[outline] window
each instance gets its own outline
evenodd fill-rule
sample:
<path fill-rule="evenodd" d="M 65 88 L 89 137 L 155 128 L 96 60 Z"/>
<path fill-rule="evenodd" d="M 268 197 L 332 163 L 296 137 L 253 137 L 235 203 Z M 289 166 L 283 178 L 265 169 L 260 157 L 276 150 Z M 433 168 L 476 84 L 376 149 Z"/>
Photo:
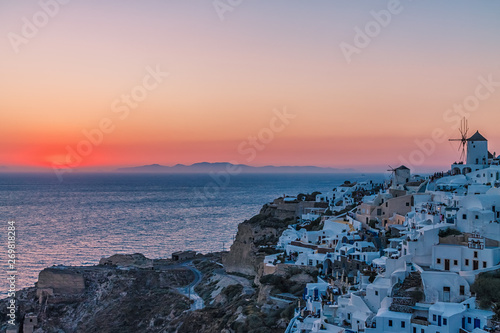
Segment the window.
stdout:
<path fill-rule="evenodd" d="M 470 325 L 471 321 L 471 317 L 466 318 L 468 319 L 467 321 Z"/>
<path fill-rule="evenodd" d="M 437 319 L 435 313 L 433 316 L 433 321 L 436 321 Z"/>
<path fill-rule="evenodd" d="M 483 268 L 487 268 L 487 262 L 485 261 L 483 261 Z"/>
<path fill-rule="evenodd" d="M 464 213 L 462 218 L 465 220 L 467 219 L 467 215 L 465 214 Z"/>
<path fill-rule="evenodd" d="M 445 287 L 447 286 L 443 287 L 443 292 L 450 292 L 450 287 Z"/>
<path fill-rule="evenodd" d="M 464 285 L 460 285 L 460 295 L 465 295 L 465 286 Z"/>
<path fill-rule="evenodd" d="M 349 312 L 347 315 L 347 319 L 350 320 L 351 319 L 351 315 Z"/>
<path fill-rule="evenodd" d="M 458 266 L 458 260 L 454 260 L 453 262 L 454 266 Z"/>
<path fill-rule="evenodd" d="M 403 321 L 401 321 L 401 328 L 405 328 L 405 322 Z"/>
<path fill-rule="evenodd" d="M 409 201 L 408 203 L 407 201 L 406 206 L 409 207 L 410 205 Z"/>
<path fill-rule="evenodd" d="M 437 258 L 436 261 L 437 264 L 441 264 L 441 259 L 439 258 Z"/>
<path fill-rule="evenodd" d="M 390 327 L 394 326 L 393 325 L 393 321 L 391 320 L 389 320 L 388 325 Z"/>
<path fill-rule="evenodd" d="M 378 291 L 375 291 L 375 295 L 378 296 L 379 292 L 378 294 Z"/>
<path fill-rule="evenodd" d="M 476 251 L 474 251 L 474 258 L 478 258 L 478 252 Z"/>
<path fill-rule="evenodd" d="M 479 215 L 475 215 L 475 219 L 478 220 L 479 219 Z"/>
<path fill-rule="evenodd" d="M 425 329 L 422 328 L 421 331 L 421 333 L 425 333 Z"/>
<path fill-rule="evenodd" d="M 469 266 L 469 259 L 465 259 L 465 265 L 468 266 Z"/>
<path fill-rule="evenodd" d="M 447 325 L 447 318 L 443 318 L 443 325 Z"/>

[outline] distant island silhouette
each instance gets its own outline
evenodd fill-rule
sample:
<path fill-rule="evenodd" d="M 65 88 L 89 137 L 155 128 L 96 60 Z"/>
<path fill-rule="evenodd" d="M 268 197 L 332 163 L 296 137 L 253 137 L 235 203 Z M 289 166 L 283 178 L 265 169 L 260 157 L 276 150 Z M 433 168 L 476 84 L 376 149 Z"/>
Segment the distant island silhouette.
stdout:
<path fill-rule="evenodd" d="M 172 166 L 166 166 L 158 164 L 144 165 L 142 166 L 119 168 L 115 170 L 119 172 L 130 173 L 207 173 L 211 172 L 248 173 L 348 173 L 357 172 L 357 170 L 350 168 L 343 169 L 337 168 L 310 166 L 273 166 L 271 165 L 258 167 L 241 164 L 234 164 L 227 162 L 218 162 L 214 163 L 206 162 L 202 162 L 189 165 L 179 164 Z"/>

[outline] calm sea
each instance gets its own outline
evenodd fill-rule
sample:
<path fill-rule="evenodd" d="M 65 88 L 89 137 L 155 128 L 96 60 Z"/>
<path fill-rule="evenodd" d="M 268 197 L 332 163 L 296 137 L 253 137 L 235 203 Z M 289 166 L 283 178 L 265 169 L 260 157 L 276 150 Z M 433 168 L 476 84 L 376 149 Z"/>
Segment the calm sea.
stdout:
<path fill-rule="evenodd" d="M 326 192 L 348 180 L 352 181 L 371 180 L 379 182 L 384 180 L 383 174 L 241 175 L 233 176 L 225 187 L 207 187 L 210 197 L 205 200 L 199 198 L 207 184 L 215 184 L 209 175 L 68 174 L 61 183 L 53 174 L 0 174 L 0 222 L 4 225 L 3 266 L 7 264 L 6 248 L 7 222 L 12 219 L 16 221 L 18 257 L 18 287 L 31 286 L 37 280 L 38 272 L 46 267 L 59 264 L 70 265 L 83 265 L 96 264 L 100 258 L 117 253 L 141 253 L 151 258 L 166 258 L 174 251 L 190 249 L 205 253 L 229 248 L 236 233 L 238 224 L 258 213 L 262 205 L 284 194 L 310 193 L 316 190 Z M 2 269 L 0 276 L 3 287 L 0 294 L 4 296 L 6 288 L 6 269 Z"/>

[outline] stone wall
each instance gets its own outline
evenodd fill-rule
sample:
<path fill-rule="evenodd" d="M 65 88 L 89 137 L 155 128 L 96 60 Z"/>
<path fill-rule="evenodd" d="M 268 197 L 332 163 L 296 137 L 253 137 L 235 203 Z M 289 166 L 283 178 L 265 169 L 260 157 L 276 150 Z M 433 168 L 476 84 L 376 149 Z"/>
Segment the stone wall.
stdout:
<path fill-rule="evenodd" d="M 82 293 L 85 289 L 85 283 L 83 275 L 76 272 L 63 269 L 51 268 L 47 268 L 40 272 L 37 284 L 37 290 L 52 290 L 54 294 L 58 295 L 73 294 L 78 294 Z"/>

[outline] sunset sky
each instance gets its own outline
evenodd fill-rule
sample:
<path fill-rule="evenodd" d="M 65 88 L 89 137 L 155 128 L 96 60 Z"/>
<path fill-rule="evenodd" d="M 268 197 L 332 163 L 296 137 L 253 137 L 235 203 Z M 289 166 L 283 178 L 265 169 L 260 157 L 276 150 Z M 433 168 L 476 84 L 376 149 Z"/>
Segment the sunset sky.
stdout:
<path fill-rule="evenodd" d="M 237 0 L 197 1 L 66 0 L 64 5 L 54 0 L 32 1 L 0 0 L 0 165 L 13 170 L 60 165 L 103 170 L 120 166 L 228 161 L 254 165 L 316 165 L 372 171 L 385 171 L 388 164 L 398 165 L 432 146 L 436 147 L 414 166 L 418 170 L 444 169 L 459 158 L 458 145 L 446 139 L 458 136 L 459 108 L 468 116 L 471 132 L 478 130 L 490 140 L 490 150 L 500 152 L 500 1 L 400 1 L 355 1 Z M 253 156 L 241 152 L 250 147 L 249 136 L 267 136 L 277 110 L 295 115 Z M 84 131 L 91 132 L 104 123 L 106 130 L 80 161 L 68 157 L 70 150 L 89 149 Z M 134 91 L 148 94 L 133 107 L 127 107 L 121 98 Z M 434 130 L 441 131 L 446 140 L 429 144 Z M 156 82 L 149 71 L 158 69 L 167 73 Z M 356 51 L 347 59 L 344 52 L 347 44 Z M 355 37 L 365 28 L 373 36 Z M 428 143 L 420 149 L 415 140 Z M 141 88 L 145 79 L 150 90 Z"/>

